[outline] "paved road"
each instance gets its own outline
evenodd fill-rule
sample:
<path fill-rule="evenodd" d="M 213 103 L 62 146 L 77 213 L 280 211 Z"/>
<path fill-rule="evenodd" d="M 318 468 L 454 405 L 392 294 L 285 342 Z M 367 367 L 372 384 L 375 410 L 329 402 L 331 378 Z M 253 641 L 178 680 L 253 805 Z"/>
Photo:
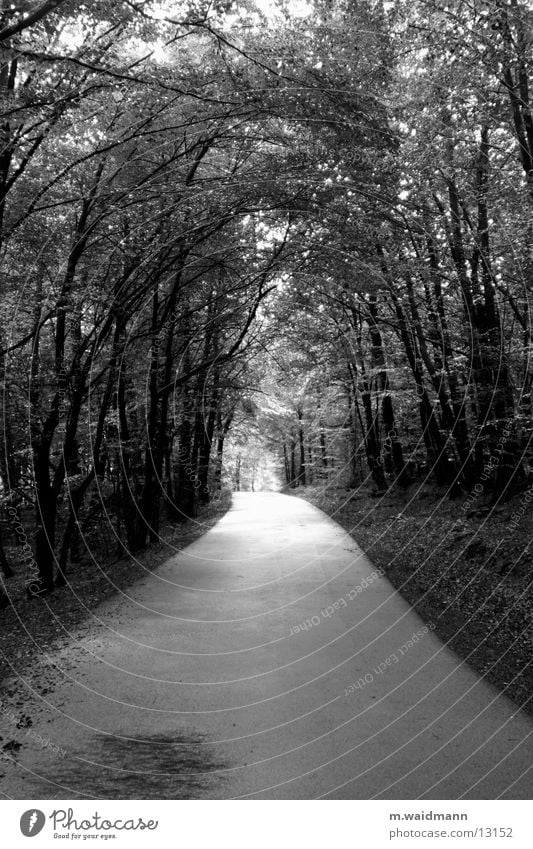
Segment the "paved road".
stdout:
<path fill-rule="evenodd" d="M 456 658 L 372 566 L 350 537 L 325 515 L 300 499 L 273 493 L 236 494 L 232 509 L 211 531 L 129 591 L 130 599 L 107 603 L 97 610 L 101 623 L 70 648 L 56 655 L 50 668 L 59 679 L 50 693 L 35 679 L 35 692 L 24 710 L 32 720 L 31 734 L 24 733 L 16 767 L 4 764 L 3 794 L 13 798 L 141 798 L 422 799 L 529 798 L 531 794 L 531 721 Z"/>

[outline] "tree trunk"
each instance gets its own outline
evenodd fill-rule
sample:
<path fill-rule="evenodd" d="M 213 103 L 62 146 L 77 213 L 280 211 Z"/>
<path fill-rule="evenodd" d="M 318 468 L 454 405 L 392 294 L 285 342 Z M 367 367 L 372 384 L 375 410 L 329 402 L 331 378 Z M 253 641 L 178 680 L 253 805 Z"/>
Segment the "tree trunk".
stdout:
<path fill-rule="evenodd" d="M 222 482 L 223 460 L 225 439 L 231 427 L 234 416 L 234 410 L 231 410 L 223 422 L 220 411 L 217 412 L 217 440 L 216 459 L 214 477 L 214 486 L 215 492 L 220 492 L 222 488 Z"/>
<path fill-rule="evenodd" d="M 419 364 L 420 360 L 416 346 L 416 338 L 408 329 L 406 317 L 397 295 L 391 285 L 390 292 L 398 321 L 400 335 L 415 382 L 417 395 L 419 399 L 419 411 L 422 431 L 428 457 L 428 463 L 439 485 L 448 485 L 454 482 L 455 476 L 453 465 L 449 460 L 446 449 L 446 441 L 439 428 L 435 413 L 424 384 L 423 377 Z"/>
<path fill-rule="evenodd" d="M 382 418 L 386 437 L 384 441 L 385 468 L 389 473 L 394 474 L 400 486 L 407 487 L 410 483 L 410 478 L 403 457 L 403 448 L 396 432 L 392 397 L 381 333 L 378 324 L 378 316 L 377 295 L 371 295 L 369 299 L 369 327 L 372 344 L 372 368 L 378 372 L 378 391 L 381 397 Z"/>
<path fill-rule="evenodd" d="M 298 484 L 302 486 L 306 486 L 306 470 L 305 455 L 304 432 L 302 421 L 303 415 L 303 411 L 298 407 L 297 413 L 299 424 L 298 430 L 299 452 L 299 463 Z"/>
<path fill-rule="evenodd" d="M 240 452 L 236 459 L 235 471 L 234 486 L 234 491 L 240 491 L 241 487 L 241 464 L 242 460 Z"/>
<path fill-rule="evenodd" d="M 55 542 L 57 511 L 57 502 L 50 481 L 49 473 L 50 457 L 50 439 L 43 437 L 34 449 L 34 471 L 36 506 L 35 556 L 39 574 L 41 588 L 31 592 L 32 595 L 39 595 L 41 590 L 46 592 L 54 589 Z"/>
<path fill-rule="evenodd" d="M 157 542 L 159 538 L 159 521 L 162 466 L 157 460 L 158 455 L 162 456 L 156 443 L 158 436 L 158 418 L 159 406 L 158 383 L 159 358 L 158 315 L 159 301 L 157 287 L 152 296 L 151 345 L 148 384 L 148 390 L 149 394 L 143 480 L 143 487 L 140 502 L 140 519 L 144 521 L 150 542 Z"/>
<path fill-rule="evenodd" d="M 209 469 L 211 453 L 220 398 L 219 383 L 219 370 L 215 368 L 213 374 L 213 386 L 211 392 L 206 420 L 205 420 L 201 436 L 199 450 L 198 476 L 199 484 L 198 493 L 200 502 L 204 503 L 208 503 L 210 497 L 209 488 Z"/>
<path fill-rule="evenodd" d="M 182 419 L 178 431 L 178 460 L 176 466 L 176 481 L 175 502 L 177 514 L 180 521 L 186 521 L 192 519 L 196 516 L 196 490 L 195 486 L 197 479 L 197 459 L 193 452 L 193 432 L 189 416 L 188 405 L 182 415 Z"/>
<path fill-rule="evenodd" d="M 371 385 L 368 379 L 364 359 L 360 331 L 357 335 L 357 349 L 359 362 L 360 382 L 360 392 L 365 420 L 365 448 L 369 470 L 375 483 L 378 493 L 383 493 L 387 491 L 388 487 L 384 472 L 379 435 L 379 418 L 378 407 L 373 414 L 372 407 L 372 398 Z"/>
<path fill-rule="evenodd" d="M 0 527 L 0 569 L 5 578 L 9 578 L 14 576 L 14 573 L 10 566 L 5 552 L 3 536 L 2 530 Z"/>
<path fill-rule="evenodd" d="M 297 484 L 296 479 L 296 463 L 295 459 L 296 451 L 296 441 L 294 437 L 294 434 L 291 430 L 291 437 L 289 446 L 290 466 L 290 487 L 295 488 Z"/>

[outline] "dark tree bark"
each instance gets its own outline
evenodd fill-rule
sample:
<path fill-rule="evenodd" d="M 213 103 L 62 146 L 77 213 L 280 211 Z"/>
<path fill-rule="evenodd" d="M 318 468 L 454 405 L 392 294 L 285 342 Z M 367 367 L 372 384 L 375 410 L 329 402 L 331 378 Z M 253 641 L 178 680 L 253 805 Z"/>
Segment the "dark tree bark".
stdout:
<path fill-rule="evenodd" d="M 451 485 L 455 478 L 454 468 L 448 457 L 446 441 L 442 434 L 431 402 L 424 384 L 423 376 L 420 365 L 421 361 L 416 346 L 416 337 L 409 332 L 407 320 L 402 306 L 392 286 L 390 286 L 389 290 L 398 321 L 399 332 L 414 379 L 419 403 L 419 411 L 422 431 L 428 457 L 428 463 L 439 485 Z"/>
<path fill-rule="evenodd" d="M 145 449 L 143 481 L 143 487 L 140 502 L 140 524 L 139 531 L 141 535 L 141 522 L 144 521 L 150 542 L 156 542 L 159 538 L 159 522 L 161 487 L 162 462 L 162 452 L 157 444 L 158 432 L 159 397 L 158 388 L 159 354 L 158 319 L 159 301 L 157 285 L 152 295 L 151 342 L 148 389 L 147 431 Z M 145 541 L 140 538 L 139 541 L 142 546 Z"/>
<path fill-rule="evenodd" d="M 298 485 L 306 486 L 306 472 L 304 431 L 303 424 L 303 411 L 299 406 L 297 410 L 298 422 L 299 422 L 298 429 L 299 457 L 299 470 L 297 478 Z"/>
<path fill-rule="evenodd" d="M 14 23 L 3 26 L 0 30 L 0 41 L 4 41 L 32 26 L 53 12 L 61 6 L 65 4 L 66 0 L 46 0 L 29 13 L 20 18 Z"/>
<path fill-rule="evenodd" d="M 291 488 L 295 488 L 297 486 L 296 465 L 296 440 L 294 434 L 294 432 L 291 428 L 291 433 L 289 445 L 289 458 L 290 456 L 289 465 L 290 470 L 289 475 L 290 478 L 289 483 Z"/>
<path fill-rule="evenodd" d="M 0 527 L 0 569 L 5 578 L 9 578 L 14 576 L 14 573 L 9 564 L 5 551 L 4 545 L 3 534 L 1 526 Z"/>
<path fill-rule="evenodd" d="M 231 410 L 223 421 L 220 409 L 217 413 L 217 438 L 215 468 L 214 473 L 214 486 L 215 492 L 220 492 L 222 488 L 222 476 L 225 440 L 233 422 L 234 410 Z"/>
<path fill-rule="evenodd" d="M 284 463 L 285 475 L 286 485 L 290 485 L 291 481 L 289 456 L 286 443 L 284 440 L 283 445 L 283 451 Z"/>
<path fill-rule="evenodd" d="M 371 383 L 367 376 L 367 370 L 365 365 L 360 327 L 357 331 L 357 342 L 358 364 L 360 379 L 360 394 L 363 410 L 365 423 L 364 436 L 365 448 L 369 470 L 375 483 L 378 493 L 386 492 L 388 487 L 384 472 L 380 441 L 379 414 L 378 407 L 374 413 L 372 407 L 372 388 Z"/>
<path fill-rule="evenodd" d="M 368 310 L 369 314 L 369 327 L 372 344 L 372 363 L 373 369 L 377 370 L 378 391 L 381 397 L 382 417 L 385 434 L 384 446 L 385 452 L 385 469 L 390 473 L 395 475 L 400 486 L 407 487 L 410 483 L 410 477 L 405 464 L 403 454 L 403 449 L 395 427 L 394 411 L 390 383 L 387 370 L 386 358 L 379 326 L 377 295 L 373 294 L 369 298 Z"/>
<path fill-rule="evenodd" d="M 219 380 L 219 371 L 215 368 L 213 378 L 213 385 L 209 402 L 207 417 L 205 421 L 201 439 L 199 452 L 198 475 L 199 485 L 198 492 L 200 503 L 208 503 L 210 499 L 209 484 L 209 474 L 211 454 L 215 430 L 216 421 L 220 399 Z"/>

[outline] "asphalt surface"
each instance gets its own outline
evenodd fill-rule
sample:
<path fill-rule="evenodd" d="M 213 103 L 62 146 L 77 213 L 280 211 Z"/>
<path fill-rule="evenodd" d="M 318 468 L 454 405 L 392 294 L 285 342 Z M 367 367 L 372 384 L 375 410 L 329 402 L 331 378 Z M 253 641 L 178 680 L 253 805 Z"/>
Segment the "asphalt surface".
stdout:
<path fill-rule="evenodd" d="M 25 682 L 24 722 L 18 730 L 5 706 L 0 716 L 1 736 L 21 741 L 19 751 L 5 753 L 0 768 L 0 789 L 4 798 L 49 799 L 103 798 L 408 799 L 522 799 L 531 797 L 532 721 L 456 657 L 386 581 L 348 535 L 338 525 L 305 501 L 276 493 L 236 494 L 227 515 L 208 533 L 129 590 L 127 596 L 101 605 L 88 632 L 48 659 L 40 672 Z M 53 686 L 43 686 L 45 672 L 53 678 Z"/>

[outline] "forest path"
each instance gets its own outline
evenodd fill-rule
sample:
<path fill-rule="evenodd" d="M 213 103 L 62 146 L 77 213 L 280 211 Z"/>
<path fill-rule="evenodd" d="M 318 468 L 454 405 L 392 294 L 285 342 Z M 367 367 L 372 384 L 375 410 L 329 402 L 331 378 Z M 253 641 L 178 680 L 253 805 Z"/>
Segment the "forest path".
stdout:
<path fill-rule="evenodd" d="M 530 798 L 532 753 L 528 738 L 533 722 L 462 663 L 439 640 L 386 580 L 376 575 L 370 561 L 338 525 L 304 500 L 274 493 L 235 494 L 232 508 L 212 530 L 129 590 L 129 598 L 105 603 L 96 612 L 100 622 L 70 646 L 49 659 L 59 679 L 50 693 L 37 678 L 27 682 L 34 692 L 22 708 L 33 724 L 14 733 L 4 708 L 0 718 L 2 732 L 22 740 L 16 763 L 0 762 L 1 790 L 6 798 L 276 798 L 411 799 Z"/>

